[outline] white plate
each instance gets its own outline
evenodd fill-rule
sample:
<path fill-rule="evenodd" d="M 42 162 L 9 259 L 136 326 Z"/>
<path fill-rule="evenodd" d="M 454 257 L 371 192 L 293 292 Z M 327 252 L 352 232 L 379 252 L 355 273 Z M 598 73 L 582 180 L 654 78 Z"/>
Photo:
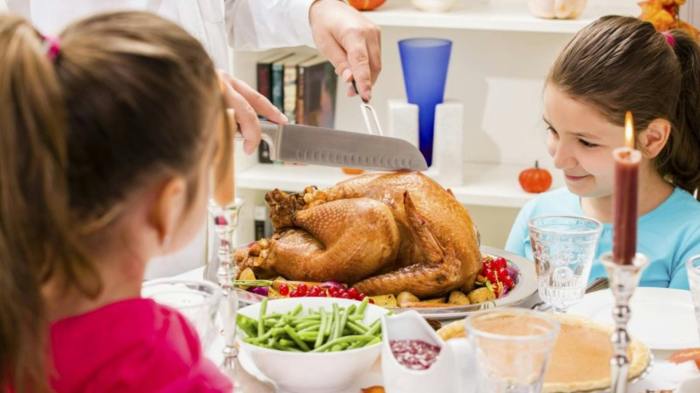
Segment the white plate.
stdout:
<path fill-rule="evenodd" d="M 451 320 L 465 317 L 471 313 L 482 310 L 486 308 L 512 306 L 516 306 L 524 301 L 537 290 L 537 280 L 534 262 L 522 257 L 508 252 L 504 250 L 486 246 L 481 246 L 480 250 L 482 254 L 505 258 L 510 264 L 515 266 L 519 273 L 517 284 L 509 293 L 493 302 L 461 306 L 440 307 L 430 308 L 403 308 L 393 309 L 393 311 L 398 312 L 410 310 L 414 310 L 418 312 L 426 318 L 440 320 Z M 237 288 L 239 299 L 243 304 L 253 304 L 262 301 L 263 296 Z"/>
<path fill-rule="evenodd" d="M 628 327 L 630 334 L 638 339 L 653 349 L 662 350 L 674 350 L 700 346 L 696 319 L 690 292 L 683 290 L 663 288 L 641 287 L 635 291 L 630 303 L 632 315 Z M 610 289 L 587 294 L 580 302 L 569 309 L 569 313 L 587 316 L 596 321 L 609 325 L 613 324 L 612 314 L 613 298 Z"/>
<path fill-rule="evenodd" d="M 427 319 L 448 320 L 462 318 L 474 312 L 487 308 L 496 307 L 515 306 L 521 303 L 537 290 L 537 280 L 534 262 L 520 256 L 507 252 L 507 251 L 486 246 L 481 246 L 479 251 L 483 254 L 505 258 L 510 264 L 515 266 L 519 273 L 517 284 L 511 291 L 501 298 L 497 299 L 493 302 L 462 306 L 427 308 L 407 308 L 397 309 L 394 311 L 401 311 L 414 309 Z"/>

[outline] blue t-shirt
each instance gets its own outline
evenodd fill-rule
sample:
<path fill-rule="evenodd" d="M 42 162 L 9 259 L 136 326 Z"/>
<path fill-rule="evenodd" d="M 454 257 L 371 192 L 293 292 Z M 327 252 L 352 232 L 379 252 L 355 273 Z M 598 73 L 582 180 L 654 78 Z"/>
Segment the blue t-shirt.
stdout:
<path fill-rule="evenodd" d="M 640 217 L 638 222 L 637 251 L 644 254 L 649 260 L 649 264 L 642 273 L 640 284 L 642 286 L 688 289 L 689 286 L 685 262 L 692 256 L 700 254 L 700 203 L 684 190 L 677 187 L 668 198 L 652 211 Z M 528 221 L 532 218 L 545 215 L 573 215 L 584 216 L 579 197 L 565 187 L 545 193 L 530 201 L 521 209 L 512 228 L 506 244 L 506 250 L 533 260 L 528 229 Z M 603 224 L 603 228 L 593 264 L 589 281 L 606 275 L 606 271 L 600 260 L 601 255 L 612 250 L 612 241 L 613 233 L 611 224 Z"/>

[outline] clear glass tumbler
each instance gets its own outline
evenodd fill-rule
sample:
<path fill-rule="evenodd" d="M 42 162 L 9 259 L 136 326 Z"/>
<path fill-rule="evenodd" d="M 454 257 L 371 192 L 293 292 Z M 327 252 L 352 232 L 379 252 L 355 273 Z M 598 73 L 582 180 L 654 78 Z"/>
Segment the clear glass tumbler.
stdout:
<path fill-rule="evenodd" d="M 153 298 L 158 303 L 172 307 L 182 313 L 195 328 L 202 344 L 203 351 L 207 350 L 217 337 L 218 331 L 216 319 L 221 299 L 221 288 L 216 284 L 206 281 L 163 278 L 144 282 L 141 293 L 143 297 Z"/>
<path fill-rule="evenodd" d="M 694 306 L 696 319 L 698 327 L 698 333 L 700 337 L 700 254 L 688 259 L 686 264 L 689 283 L 690 288 Z"/>
<path fill-rule="evenodd" d="M 564 312 L 583 297 L 598 243 L 602 229 L 602 224 L 594 219 L 575 216 L 543 216 L 534 218 L 529 221 L 529 231 L 538 280 L 538 294 L 545 303 L 553 308 L 555 312 Z"/>
<path fill-rule="evenodd" d="M 559 323 L 545 313 L 526 309 L 502 308 L 474 314 L 466 319 L 466 328 L 471 346 L 474 350 L 477 373 L 477 393 L 536 393 L 541 391 L 546 368 L 559 331 Z"/>

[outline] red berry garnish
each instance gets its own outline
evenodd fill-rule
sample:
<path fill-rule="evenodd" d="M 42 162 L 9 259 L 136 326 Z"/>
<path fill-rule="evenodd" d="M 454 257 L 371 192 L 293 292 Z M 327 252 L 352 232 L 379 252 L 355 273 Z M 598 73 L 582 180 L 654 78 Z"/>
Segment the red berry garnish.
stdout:
<path fill-rule="evenodd" d="M 497 281 L 498 275 L 497 277 L 497 272 L 494 270 L 488 270 L 485 272 L 485 276 L 491 283 L 495 283 Z"/>
<path fill-rule="evenodd" d="M 507 266 L 507 262 L 504 258 L 500 257 L 497 258 L 492 261 L 492 267 L 497 270 L 501 269 L 505 269 Z"/>
<path fill-rule="evenodd" d="M 510 275 L 507 275 L 501 279 L 501 281 L 506 288 L 509 289 L 513 288 L 514 286 L 514 282 Z"/>
<path fill-rule="evenodd" d="M 292 290 L 289 294 L 289 297 L 298 297 L 300 296 L 297 290 L 298 289 L 296 289 Z"/>
<path fill-rule="evenodd" d="M 278 292 L 281 294 L 279 295 L 285 296 L 289 295 L 289 287 L 285 284 L 280 284 L 278 290 Z"/>
<path fill-rule="evenodd" d="M 307 285 L 303 284 L 299 284 L 296 289 L 298 296 L 302 297 L 307 295 L 308 291 L 308 289 Z"/>
<path fill-rule="evenodd" d="M 352 287 L 347 292 L 351 299 L 356 299 L 358 298 L 360 294 L 358 290 L 356 288 Z"/>

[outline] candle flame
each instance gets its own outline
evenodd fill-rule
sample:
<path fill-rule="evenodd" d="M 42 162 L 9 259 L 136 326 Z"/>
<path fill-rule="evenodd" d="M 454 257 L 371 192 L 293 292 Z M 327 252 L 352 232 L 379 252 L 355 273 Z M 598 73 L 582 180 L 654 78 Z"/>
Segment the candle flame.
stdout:
<path fill-rule="evenodd" d="M 634 147 L 634 127 L 632 113 L 628 110 L 625 115 L 625 144 L 628 148 L 633 149 Z"/>

